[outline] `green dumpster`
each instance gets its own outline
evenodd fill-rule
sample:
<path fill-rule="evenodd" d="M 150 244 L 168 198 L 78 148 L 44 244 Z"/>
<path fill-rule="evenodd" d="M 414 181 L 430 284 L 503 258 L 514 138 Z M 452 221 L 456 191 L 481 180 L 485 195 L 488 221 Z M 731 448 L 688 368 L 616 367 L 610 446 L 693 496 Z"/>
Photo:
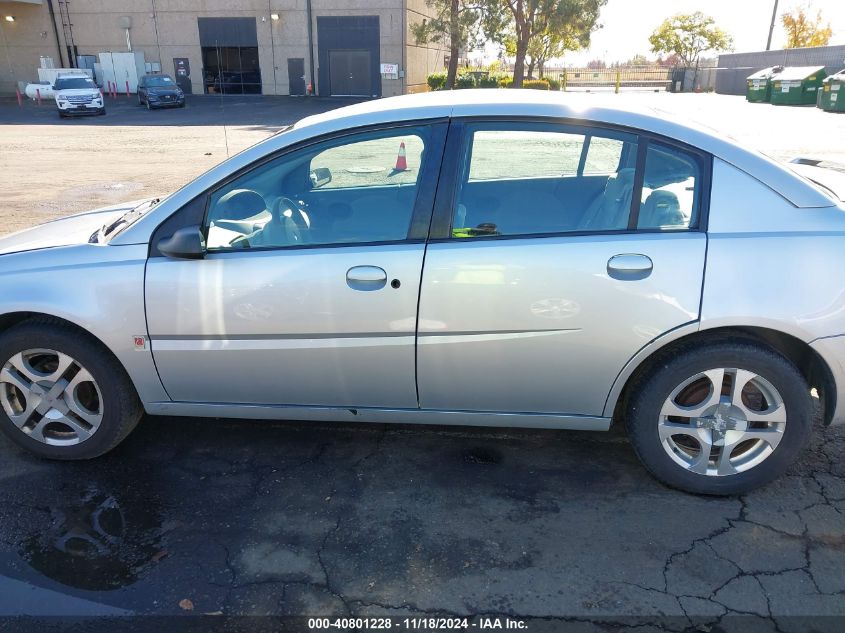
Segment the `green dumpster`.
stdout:
<path fill-rule="evenodd" d="M 822 88 L 818 94 L 818 107 L 826 111 L 841 112 L 845 112 L 845 69 L 839 72 L 826 78 L 823 82 Z"/>
<path fill-rule="evenodd" d="M 787 67 L 776 77 L 772 80 L 771 103 L 775 105 L 814 105 L 817 101 L 817 94 L 822 85 L 823 80 L 827 76 L 823 66 L 814 66 L 812 67 Z"/>
<path fill-rule="evenodd" d="M 783 69 L 782 65 L 763 69 L 754 73 L 747 78 L 747 84 L 746 99 L 750 102 L 770 102 L 772 81 Z"/>

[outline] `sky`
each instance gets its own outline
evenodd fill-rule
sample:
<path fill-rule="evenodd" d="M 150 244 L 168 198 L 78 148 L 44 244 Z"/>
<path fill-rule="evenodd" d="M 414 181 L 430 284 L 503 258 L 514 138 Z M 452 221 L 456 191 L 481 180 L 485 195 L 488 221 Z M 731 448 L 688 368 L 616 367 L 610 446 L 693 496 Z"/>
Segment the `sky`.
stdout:
<path fill-rule="evenodd" d="M 593 59 L 603 59 L 608 62 L 627 60 L 639 53 L 652 58 L 648 37 L 657 26 L 670 15 L 700 11 L 713 17 L 717 25 L 733 36 L 735 52 L 764 50 L 775 0 L 608 0 L 600 15 L 601 29 L 593 34 L 590 49 L 566 55 L 565 63 L 580 66 Z M 830 22 L 833 30 L 832 44 L 845 44 L 845 0 L 811 0 L 812 14 L 821 9 L 824 20 Z M 806 5 L 806 0 L 780 0 L 772 44 L 772 49 L 783 48 L 785 37 L 779 16 L 797 6 Z M 488 46 L 485 57 L 495 57 L 497 49 Z"/>

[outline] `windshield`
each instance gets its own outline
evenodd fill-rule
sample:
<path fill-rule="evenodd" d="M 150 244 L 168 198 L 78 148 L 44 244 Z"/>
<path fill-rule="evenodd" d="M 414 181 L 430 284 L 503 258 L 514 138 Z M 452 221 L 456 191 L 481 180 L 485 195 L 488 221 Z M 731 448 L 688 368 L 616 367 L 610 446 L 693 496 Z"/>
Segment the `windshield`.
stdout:
<path fill-rule="evenodd" d="M 55 86 L 55 90 L 75 89 L 96 88 L 96 86 L 90 78 L 75 77 L 73 78 L 57 79 Z"/>
<path fill-rule="evenodd" d="M 173 87 L 175 84 L 174 80 L 171 77 L 164 75 L 160 76 L 150 76 L 145 79 L 145 85 L 149 87 Z"/>

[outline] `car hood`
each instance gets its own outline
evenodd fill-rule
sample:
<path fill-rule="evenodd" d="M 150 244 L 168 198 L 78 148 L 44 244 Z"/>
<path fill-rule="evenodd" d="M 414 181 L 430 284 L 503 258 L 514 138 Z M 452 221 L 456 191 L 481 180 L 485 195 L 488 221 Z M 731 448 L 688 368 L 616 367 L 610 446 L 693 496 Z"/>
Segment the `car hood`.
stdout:
<path fill-rule="evenodd" d="M 128 211 L 147 201 L 143 199 L 101 208 L 51 221 L 38 226 L 20 231 L 4 237 L 0 237 L 0 255 L 11 253 L 87 243 L 93 234 L 104 225 L 112 222 Z"/>

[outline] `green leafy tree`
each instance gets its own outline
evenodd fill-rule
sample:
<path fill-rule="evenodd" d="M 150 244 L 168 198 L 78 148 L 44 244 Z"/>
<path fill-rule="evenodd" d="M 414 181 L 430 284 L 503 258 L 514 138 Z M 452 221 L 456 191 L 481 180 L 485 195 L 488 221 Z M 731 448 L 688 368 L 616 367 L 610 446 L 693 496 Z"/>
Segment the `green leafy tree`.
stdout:
<path fill-rule="evenodd" d="M 508 49 L 508 40 L 512 39 L 514 61 L 513 88 L 520 88 L 526 75 L 526 58 L 545 61 L 560 54 L 565 50 L 575 50 L 589 46 L 590 36 L 597 29 L 600 10 L 608 0 L 487 0 L 488 4 L 486 33 L 490 38 L 503 43 Z"/>
<path fill-rule="evenodd" d="M 460 51 L 471 47 L 478 41 L 482 24 L 481 20 L 486 4 L 470 2 L 466 0 L 426 0 L 426 4 L 434 13 L 433 17 L 411 26 L 411 31 L 418 43 L 448 43 L 450 52 L 447 70 L 445 89 L 455 89 Z"/>
<path fill-rule="evenodd" d="M 700 12 L 689 14 L 678 14 L 665 20 L 650 36 L 651 52 L 656 53 L 665 53 L 676 56 L 680 63 L 688 67 L 697 67 L 699 61 L 702 54 L 709 51 L 723 51 L 732 49 L 732 38 L 728 33 L 716 26 L 713 18 Z"/>
<path fill-rule="evenodd" d="M 830 23 L 824 24 L 821 11 L 816 12 L 815 18 L 811 17 L 812 6 L 808 3 L 782 15 L 781 20 L 787 36 L 787 42 L 785 48 L 795 48 L 825 46 L 829 43 L 833 33 Z"/>

